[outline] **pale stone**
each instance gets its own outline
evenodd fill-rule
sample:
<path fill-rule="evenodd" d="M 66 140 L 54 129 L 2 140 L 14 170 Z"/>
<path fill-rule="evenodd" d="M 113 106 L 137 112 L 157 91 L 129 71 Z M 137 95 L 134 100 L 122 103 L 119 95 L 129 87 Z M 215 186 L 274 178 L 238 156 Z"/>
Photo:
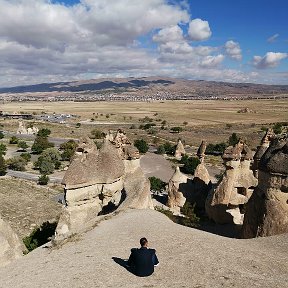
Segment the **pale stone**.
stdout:
<path fill-rule="evenodd" d="M 180 139 L 179 138 L 176 148 L 175 153 L 174 155 L 176 159 L 180 160 L 182 156 L 186 154 L 185 148 L 184 147 Z"/>
<path fill-rule="evenodd" d="M 4 266 L 8 264 L 14 260 L 21 257 L 23 255 L 23 251 L 25 251 L 26 250 L 23 244 L 20 240 L 17 235 L 12 229 L 8 223 L 6 222 L 0 217 L 0 248 L 1 246 L 0 253 L 0 266 Z"/>

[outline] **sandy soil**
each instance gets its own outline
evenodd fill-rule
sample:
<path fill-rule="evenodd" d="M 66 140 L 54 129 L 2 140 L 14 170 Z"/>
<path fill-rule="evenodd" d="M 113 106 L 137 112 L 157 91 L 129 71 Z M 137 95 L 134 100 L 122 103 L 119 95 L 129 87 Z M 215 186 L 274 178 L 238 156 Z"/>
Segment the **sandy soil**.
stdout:
<path fill-rule="evenodd" d="M 40 248 L 8 266 L 0 269 L 0 287 L 6 288 L 43 287 L 150 287 L 261 287 L 269 287 L 287 288 L 288 274 L 288 253 L 287 249 L 288 239 L 287 235 L 277 236 L 259 239 L 243 240 L 230 239 L 175 224 L 162 214 L 152 210 L 129 210 L 102 222 L 95 228 L 82 236 L 78 241 L 68 243 L 59 249 L 53 250 L 45 248 Z M 120 263 L 128 257 L 131 247 L 137 247 L 139 239 L 143 236 L 147 237 L 151 247 L 156 248 L 160 264 L 152 276 L 145 278 L 138 278 L 114 261 L 112 257 L 117 257 Z"/>

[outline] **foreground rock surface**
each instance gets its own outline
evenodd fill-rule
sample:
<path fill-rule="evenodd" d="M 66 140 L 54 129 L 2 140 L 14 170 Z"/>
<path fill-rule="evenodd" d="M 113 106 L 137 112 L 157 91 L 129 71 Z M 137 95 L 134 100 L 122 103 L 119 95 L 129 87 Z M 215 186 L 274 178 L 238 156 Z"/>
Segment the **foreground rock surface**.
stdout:
<path fill-rule="evenodd" d="M 246 240 L 239 240 L 221 237 L 216 235 L 178 225 L 172 222 L 164 215 L 152 210 L 129 210 L 101 223 L 94 229 L 83 235 L 77 241 L 68 243 L 59 249 L 51 250 L 44 248 L 39 248 L 6 267 L 0 269 L 0 287 L 11 288 L 46 287 L 69 287 L 73 288 L 90 287 L 212 287 L 269 287 L 286 288 L 288 276 L 288 236 L 284 235 Z M 131 247 L 138 247 L 139 237 L 147 237 L 151 246 L 156 249 L 160 264 L 153 275 L 147 278 L 136 277 L 114 261 L 112 257 L 128 259 Z"/>

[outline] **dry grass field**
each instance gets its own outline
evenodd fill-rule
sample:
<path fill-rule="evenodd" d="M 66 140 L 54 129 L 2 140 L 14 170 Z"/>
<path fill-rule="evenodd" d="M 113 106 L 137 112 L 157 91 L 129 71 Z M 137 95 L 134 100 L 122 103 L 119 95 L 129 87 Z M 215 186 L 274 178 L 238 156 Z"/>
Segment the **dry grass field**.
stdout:
<path fill-rule="evenodd" d="M 78 116 L 66 124 L 56 124 L 44 122 L 36 123 L 39 128 L 46 127 L 51 129 L 53 137 L 78 138 L 84 135 L 88 135 L 93 128 L 95 128 L 106 132 L 110 129 L 124 128 L 128 134 L 132 139 L 143 137 L 151 142 L 156 142 L 168 140 L 175 142 L 179 138 L 183 139 L 189 145 L 199 145 L 202 139 L 206 139 L 208 142 L 213 143 L 224 141 L 234 132 L 247 138 L 250 145 L 255 148 L 263 134 L 261 127 L 271 127 L 273 123 L 287 121 L 288 119 L 288 100 L 283 99 L 279 100 L 257 100 L 225 101 L 215 100 L 144 102 L 17 102 L 2 104 L 0 110 L 11 113 L 16 112 L 34 113 L 39 114 L 43 113 L 70 114 L 74 114 Z M 145 116 L 151 117 L 158 127 L 158 131 L 156 135 L 148 135 L 146 131 L 135 129 L 128 129 L 133 123 L 137 128 Z M 9 131 L 16 131 L 18 124 L 18 120 L 2 121 L 0 123 Z M 180 126 L 185 130 L 178 134 L 169 133 L 169 127 Z M 161 130 L 160 127 L 163 120 L 167 121 L 168 130 Z M 250 109 L 251 113 L 239 113 L 239 111 L 246 108 Z M 79 129 L 74 126 L 77 122 L 83 123 Z"/>

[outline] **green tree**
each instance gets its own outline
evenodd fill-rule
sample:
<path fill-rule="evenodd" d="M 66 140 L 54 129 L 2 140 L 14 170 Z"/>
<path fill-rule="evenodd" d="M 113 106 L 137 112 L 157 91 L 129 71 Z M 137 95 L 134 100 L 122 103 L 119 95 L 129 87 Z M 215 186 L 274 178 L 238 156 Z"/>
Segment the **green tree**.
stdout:
<path fill-rule="evenodd" d="M 147 143 L 144 139 L 138 139 L 134 141 L 134 145 L 139 151 L 139 152 L 144 154 L 148 151 L 149 147 Z"/>
<path fill-rule="evenodd" d="M 236 133 L 232 133 L 232 134 L 229 138 L 228 140 L 229 146 L 233 146 L 237 144 L 239 140 L 239 138 Z"/>
<path fill-rule="evenodd" d="M 68 141 L 63 143 L 60 145 L 60 149 L 62 152 L 61 156 L 62 160 L 66 161 L 70 161 L 75 152 L 76 148 L 79 145 L 73 140 L 68 140 Z"/>
<path fill-rule="evenodd" d="M 1 143 L 0 144 L 0 155 L 3 156 L 6 154 L 7 148 L 5 144 Z"/>
<path fill-rule="evenodd" d="M 42 159 L 39 164 L 39 169 L 40 173 L 44 175 L 51 174 L 54 172 L 55 166 L 53 162 L 45 158 L 42 158 Z"/>
<path fill-rule="evenodd" d="M 0 139 L 3 139 L 4 137 L 4 135 L 2 131 L 0 131 Z"/>
<path fill-rule="evenodd" d="M 7 172 L 6 173 L 7 167 L 7 166 L 3 157 L 1 153 L 0 156 L 0 176 L 4 176 Z"/>
<path fill-rule="evenodd" d="M 47 137 L 51 134 L 51 130 L 47 128 L 43 128 L 39 130 L 37 134 L 37 136 L 43 137 Z"/>
<path fill-rule="evenodd" d="M 187 155 L 183 155 L 180 161 L 181 164 L 185 164 L 180 169 L 183 173 L 192 174 L 194 174 L 196 167 L 200 164 L 200 160 L 196 157 L 190 157 Z"/>
<path fill-rule="evenodd" d="M 18 141 L 17 147 L 21 149 L 19 150 L 25 151 L 27 151 L 25 150 L 29 147 L 25 141 Z"/>
<path fill-rule="evenodd" d="M 32 152 L 36 154 L 40 154 L 46 149 L 52 147 L 54 147 L 54 143 L 49 142 L 47 138 L 48 137 L 37 136 L 36 137 L 33 144 L 31 148 Z"/>
<path fill-rule="evenodd" d="M 153 177 L 149 177 L 150 184 L 150 188 L 151 190 L 160 192 L 164 190 L 166 185 L 167 184 L 160 179 L 156 177 L 152 176 Z"/>
<path fill-rule="evenodd" d="M 12 136 L 9 141 L 10 144 L 17 144 L 19 139 L 15 136 Z"/>
<path fill-rule="evenodd" d="M 58 169 L 59 168 L 61 164 L 60 159 L 61 161 L 61 156 L 59 151 L 57 149 L 53 148 L 47 148 L 47 149 L 42 152 L 42 153 L 34 163 L 34 167 L 37 169 L 39 169 L 40 173 L 43 174 L 47 175 L 48 174 L 52 174 L 54 171 L 54 169 Z"/>

